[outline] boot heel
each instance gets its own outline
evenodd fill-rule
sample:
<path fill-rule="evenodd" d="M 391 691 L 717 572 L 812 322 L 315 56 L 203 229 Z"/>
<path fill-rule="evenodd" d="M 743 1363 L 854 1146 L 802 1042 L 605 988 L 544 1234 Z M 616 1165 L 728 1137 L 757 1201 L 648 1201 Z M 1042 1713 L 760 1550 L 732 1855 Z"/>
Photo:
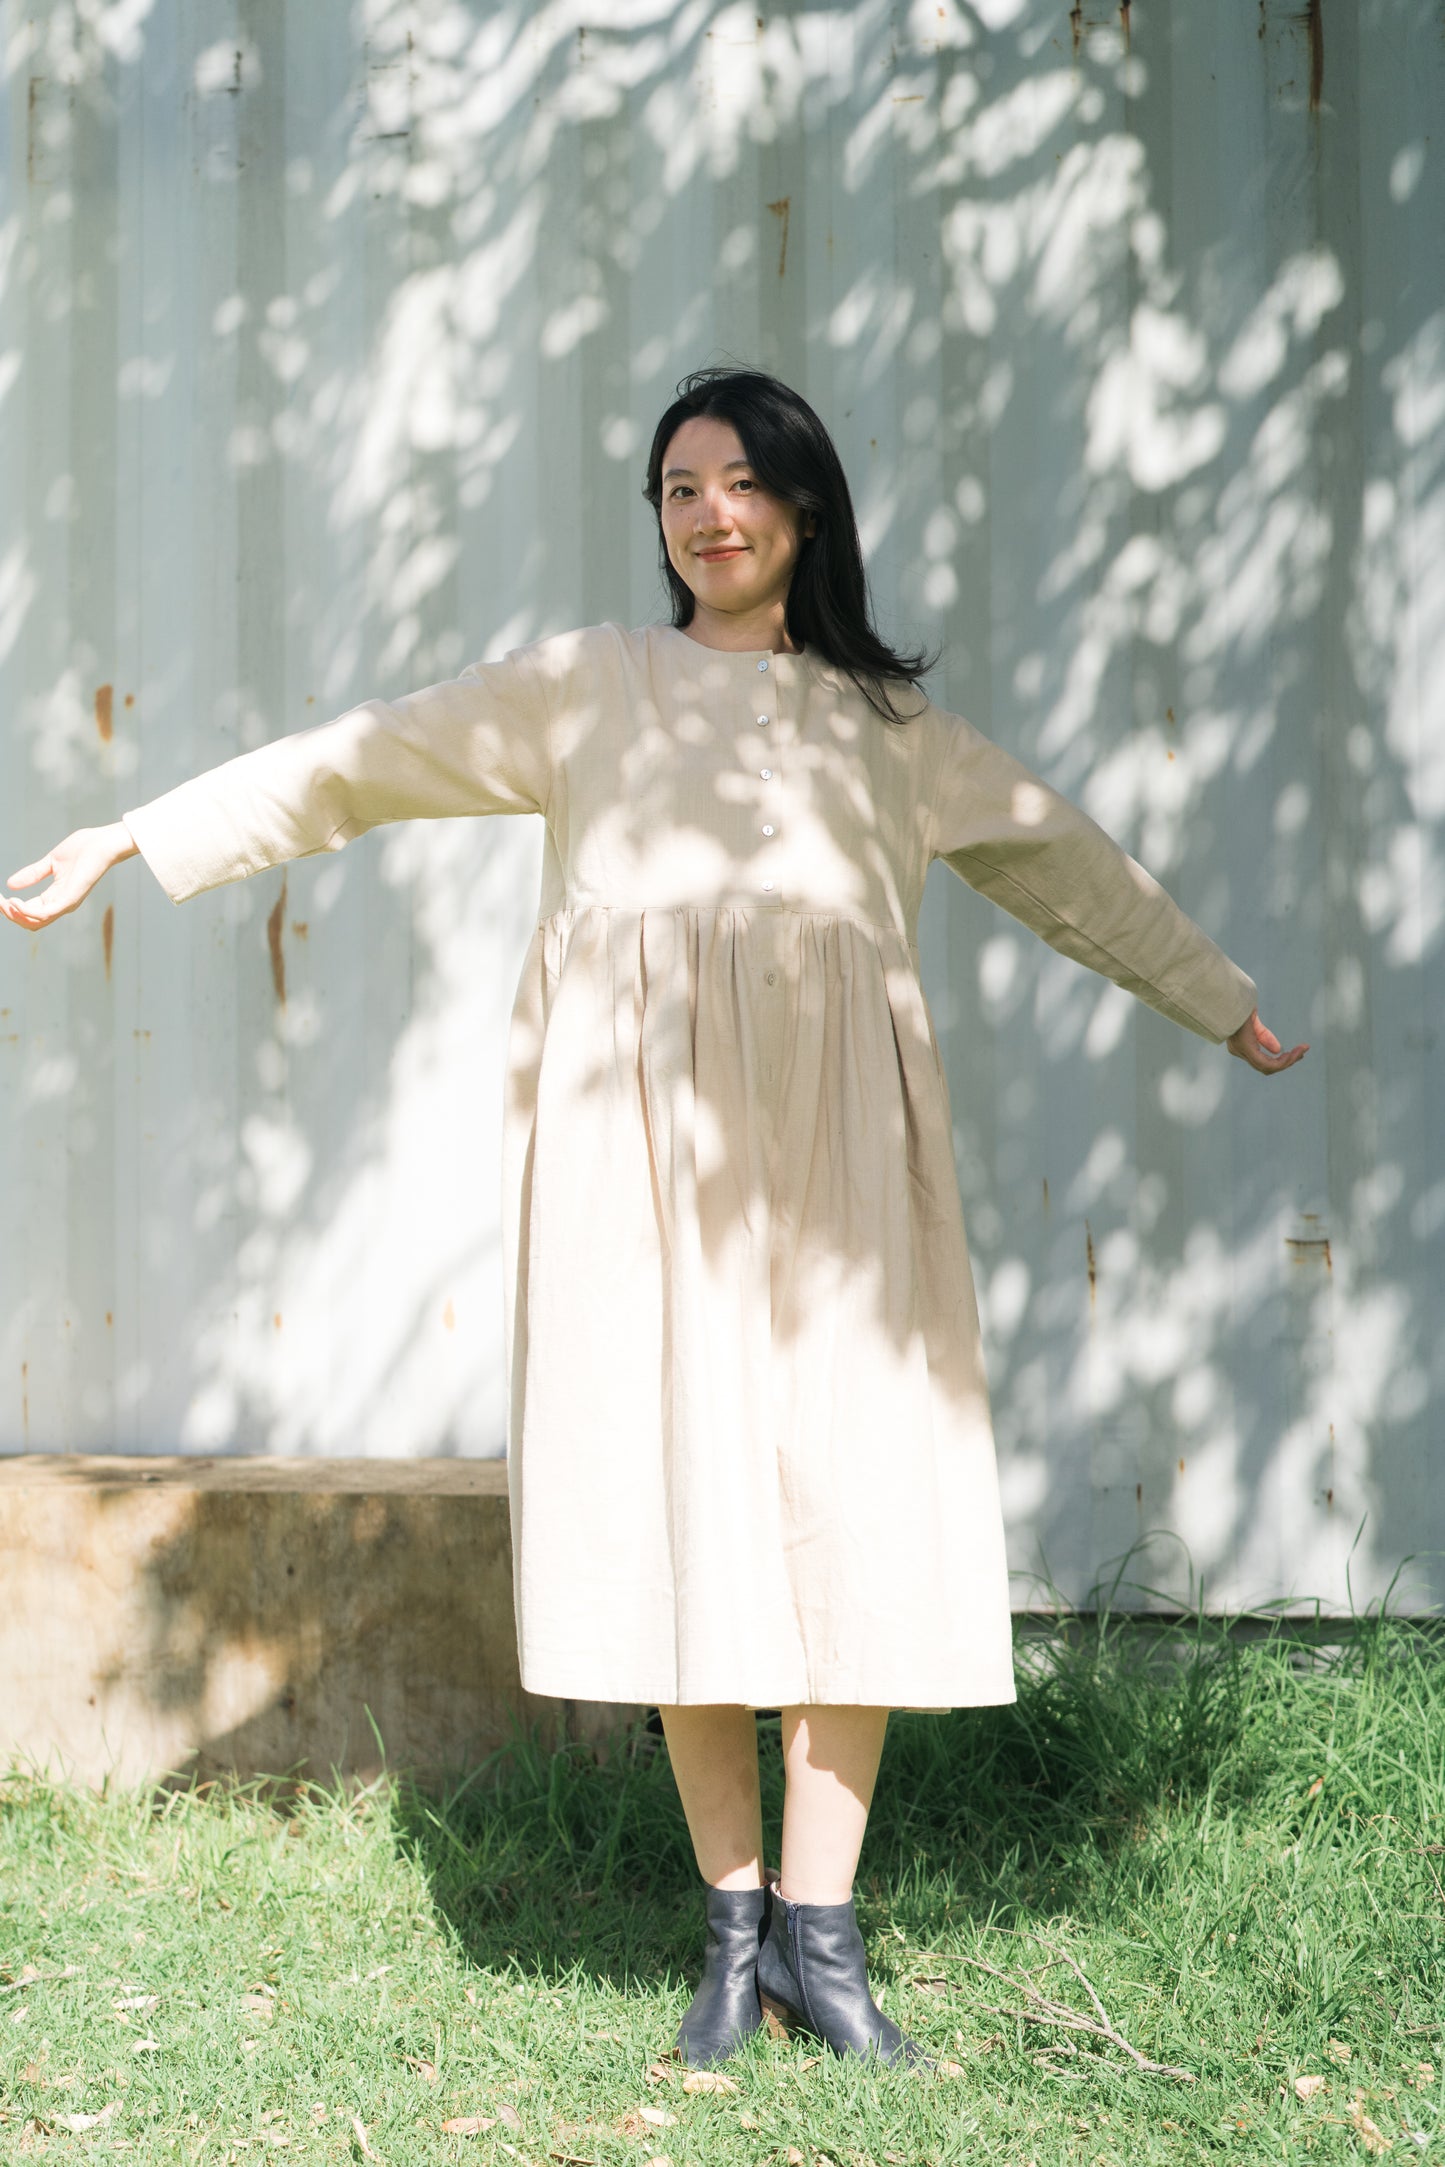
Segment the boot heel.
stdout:
<path fill-rule="evenodd" d="M 760 1999 L 764 2020 L 769 2036 L 776 2040 L 787 2041 L 791 2036 L 793 2028 L 801 2022 L 800 2013 L 760 1989 Z"/>

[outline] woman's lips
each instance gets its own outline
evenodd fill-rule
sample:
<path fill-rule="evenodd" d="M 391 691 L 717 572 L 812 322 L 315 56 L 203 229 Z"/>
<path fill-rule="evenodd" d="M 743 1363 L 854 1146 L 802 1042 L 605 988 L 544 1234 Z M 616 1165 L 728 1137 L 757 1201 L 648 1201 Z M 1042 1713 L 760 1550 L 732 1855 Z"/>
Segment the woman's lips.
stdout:
<path fill-rule="evenodd" d="M 717 561 L 743 554 L 743 548 L 739 545 L 696 551 L 695 555 L 702 561 Z"/>

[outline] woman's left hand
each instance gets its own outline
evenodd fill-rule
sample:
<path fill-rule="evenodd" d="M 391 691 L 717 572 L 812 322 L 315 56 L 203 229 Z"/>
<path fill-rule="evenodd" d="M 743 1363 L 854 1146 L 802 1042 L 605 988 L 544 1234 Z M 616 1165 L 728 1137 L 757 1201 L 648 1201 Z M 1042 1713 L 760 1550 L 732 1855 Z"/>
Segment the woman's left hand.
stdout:
<path fill-rule="evenodd" d="M 1226 1042 L 1229 1051 L 1263 1074 L 1274 1074 L 1286 1069 L 1302 1059 L 1309 1049 L 1307 1044 L 1298 1045 L 1288 1052 L 1283 1052 L 1278 1037 L 1263 1024 L 1256 1009 Z"/>

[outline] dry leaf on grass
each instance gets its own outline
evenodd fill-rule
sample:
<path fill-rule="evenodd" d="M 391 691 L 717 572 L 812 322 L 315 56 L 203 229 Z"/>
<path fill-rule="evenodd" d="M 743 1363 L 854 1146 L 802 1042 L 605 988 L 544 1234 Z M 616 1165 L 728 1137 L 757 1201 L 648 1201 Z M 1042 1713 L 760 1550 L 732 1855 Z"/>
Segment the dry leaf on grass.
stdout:
<path fill-rule="evenodd" d="M 370 2145 L 366 2128 L 359 2116 L 351 2115 L 350 2120 L 356 2142 L 363 2156 L 371 2160 L 377 2160 L 379 2156 L 374 2152 Z"/>
<path fill-rule="evenodd" d="M 757 2130 L 762 2126 L 757 2118 L 745 2111 L 739 2115 L 739 2127 L 748 2130 Z"/>
<path fill-rule="evenodd" d="M 1326 2052 L 1332 2060 L 1341 2065 L 1348 2064 L 1351 2058 L 1351 2051 L 1350 2046 L 1332 2037 L 1327 2043 Z"/>
<path fill-rule="evenodd" d="M 63 2115 L 56 2118 L 61 2126 L 76 2133 L 104 2124 L 119 2110 L 119 2101 L 111 2103 L 97 2113 Z"/>
<path fill-rule="evenodd" d="M 1427 2060 L 1417 2063 L 1414 2077 L 1411 2081 L 1416 2089 L 1425 2089 L 1434 2084 L 1436 2073 L 1434 2065 Z"/>
<path fill-rule="evenodd" d="M 806 2167 L 805 2155 L 797 2146 L 788 2146 L 785 2156 L 787 2167 Z"/>
<path fill-rule="evenodd" d="M 154 1994 L 138 1994 L 115 2000 L 112 2005 L 116 2012 L 147 2011 L 158 2006 L 159 1997 Z"/>
<path fill-rule="evenodd" d="M 941 2077 L 948 2079 L 961 2079 L 967 2074 L 963 2065 L 952 2059 L 940 2058 L 936 2065 L 936 2073 Z"/>
<path fill-rule="evenodd" d="M 645 2163 L 645 2167 L 675 2167 L 670 2155 L 652 2155 Z"/>
<path fill-rule="evenodd" d="M 651 2127 L 659 2128 L 675 2126 L 678 2118 L 668 2110 L 652 2106 L 642 2106 L 637 2110 L 642 2122 Z"/>
<path fill-rule="evenodd" d="M 475 1991 L 472 1987 L 468 1986 L 464 1989 L 464 1997 L 469 2004 L 475 2007 L 476 2001 L 476 1996 Z"/>
<path fill-rule="evenodd" d="M 133 2042 L 131 2049 L 132 2054 L 157 2053 L 161 2051 L 160 2043 L 152 2038 L 146 2037 Z"/>
<path fill-rule="evenodd" d="M 433 2084 L 438 2083 L 438 2073 L 434 2064 L 424 2058 L 408 2055 L 403 2058 L 407 2065 L 412 2066 L 426 2083 Z"/>
<path fill-rule="evenodd" d="M 738 2089 L 737 2081 L 721 2071 L 703 2069 L 691 2072 L 684 2078 L 682 2088 L 685 2093 L 693 2094 L 708 2093 L 735 2093 Z"/>
<path fill-rule="evenodd" d="M 821 2065 L 825 2060 L 825 2056 L 821 2054 L 814 2054 L 805 2057 L 799 2065 L 800 2071 L 806 2071 Z"/>
<path fill-rule="evenodd" d="M 519 2131 L 523 2128 L 522 2119 L 517 2109 L 509 2103 L 502 2103 L 498 2110 L 498 2119 L 509 2128 Z"/>
<path fill-rule="evenodd" d="M 1367 2151 L 1376 2154 L 1390 2150 L 1391 2141 L 1364 2110 L 1364 2091 L 1356 2093 L 1349 2110 L 1349 2120 L 1351 2125 L 1361 2137 Z"/>
<path fill-rule="evenodd" d="M 669 2064 L 661 2060 L 656 2060 L 649 2065 L 646 2071 L 646 2081 L 651 2084 L 670 2083 L 674 2072 Z"/>
<path fill-rule="evenodd" d="M 1323 2074 L 1306 2074 L 1296 2077 L 1293 2083 L 1294 2092 L 1301 2101 L 1305 2101 L 1326 2086 L 1328 2080 Z"/>
<path fill-rule="evenodd" d="M 464 2136 L 477 2135 L 494 2126 L 496 2118 L 482 2115 L 464 2115 L 450 2118 L 441 2124 L 442 2133 Z"/>

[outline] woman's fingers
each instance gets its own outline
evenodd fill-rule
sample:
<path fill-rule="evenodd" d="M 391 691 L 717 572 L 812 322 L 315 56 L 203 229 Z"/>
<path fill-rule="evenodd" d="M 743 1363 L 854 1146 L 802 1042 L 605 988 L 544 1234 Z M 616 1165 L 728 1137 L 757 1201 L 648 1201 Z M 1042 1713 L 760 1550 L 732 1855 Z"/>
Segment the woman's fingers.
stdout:
<path fill-rule="evenodd" d="M 10 875 L 7 884 L 10 888 L 17 889 L 31 886 L 53 872 L 52 858 L 48 858 L 25 867 Z"/>
<path fill-rule="evenodd" d="M 1255 1011 L 1227 1042 L 1229 1050 L 1261 1073 L 1275 1074 L 1293 1065 L 1309 1051 L 1308 1044 L 1300 1044 L 1286 1053 L 1281 1050 L 1281 1042 Z"/>
<path fill-rule="evenodd" d="M 78 907 L 115 859 L 105 842 L 103 830 L 80 830 L 65 838 L 45 859 L 23 868 L 9 878 L 11 888 L 31 887 L 49 873 L 52 885 L 32 897 L 0 897 L 0 914 L 27 930 L 39 930 Z"/>

